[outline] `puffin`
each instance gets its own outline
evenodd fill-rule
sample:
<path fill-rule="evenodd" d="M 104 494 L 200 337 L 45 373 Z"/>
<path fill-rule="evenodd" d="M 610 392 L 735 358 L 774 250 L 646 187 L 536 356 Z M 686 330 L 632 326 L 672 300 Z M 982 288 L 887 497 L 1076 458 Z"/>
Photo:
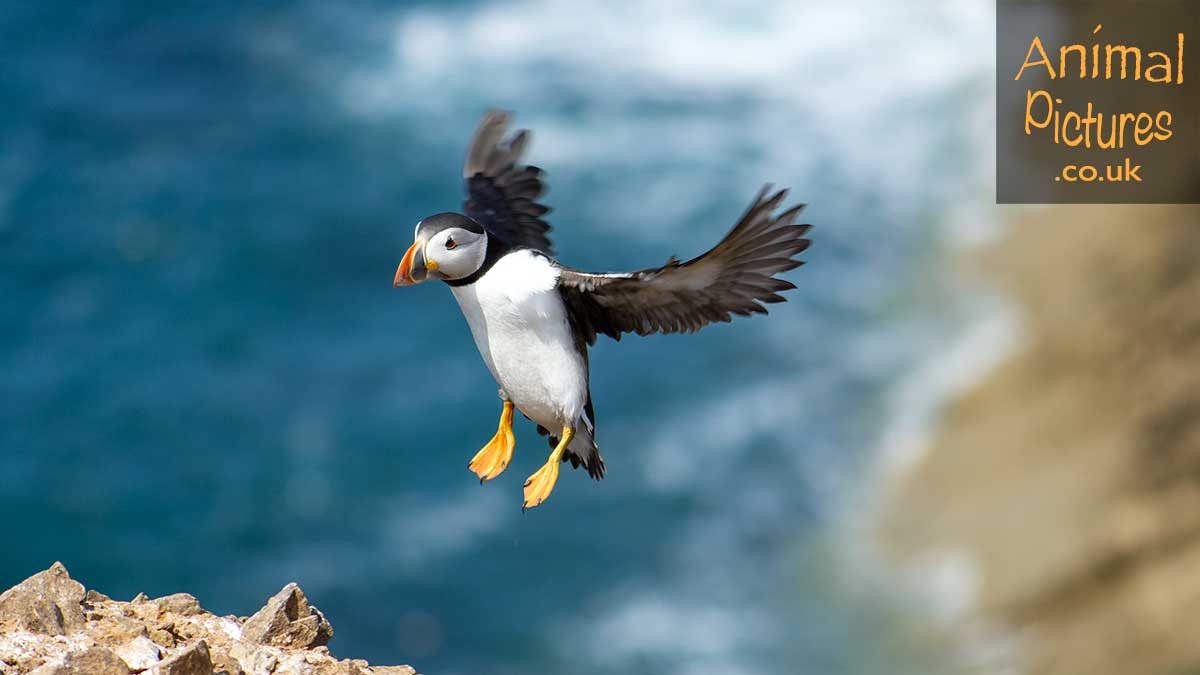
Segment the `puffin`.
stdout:
<path fill-rule="evenodd" d="M 788 192 L 765 185 L 729 232 L 712 249 L 684 263 L 672 256 L 664 265 L 628 272 L 589 273 L 558 262 L 549 236 L 548 207 L 538 201 L 546 191 L 542 170 L 521 160 L 532 136 L 527 129 L 508 135 L 511 113 L 494 109 L 485 114 L 468 146 L 463 172 L 466 195 L 461 212 L 444 212 L 421 219 L 394 275 L 394 288 L 437 279 L 449 287 L 464 316 L 482 359 L 498 385 L 502 409 L 496 434 L 467 464 L 482 484 L 499 476 L 509 466 L 515 446 L 513 423 L 515 409 L 537 425 L 539 434 L 549 436 L 549 459 L 523 485 L 523 510 L 545 503 L 557 483 L 560 467 L 566 460 L 598 481 L 606 475 L 605 463 L 596 440 L 596 418 L 589 385 L 589 349 L 601 335 L 619 341 L 623 334 L 692 333 L 707 325 L 731 321 L 731 317 L 768 313 L 765 304 L 784 302 L 783 293 L 796 285 L 775 276 L 804 264 L 796 256 L 808 248 L 810 224 L 795 224 L 804 203 L 780 211 Z"/>

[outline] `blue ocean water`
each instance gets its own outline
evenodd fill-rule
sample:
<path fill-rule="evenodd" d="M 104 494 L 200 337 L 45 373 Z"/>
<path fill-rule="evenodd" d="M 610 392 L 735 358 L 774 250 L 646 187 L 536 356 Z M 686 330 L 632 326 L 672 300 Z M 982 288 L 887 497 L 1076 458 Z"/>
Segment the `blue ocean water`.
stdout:
<path fill-rule="evenodd" d="M 258 6 L 235 2 L 3 3 L 0 13 L 0 441 L 0 584 L 6 586 L 61 559 L 78 579 L 115 597 L 189 591 L 214 612 L 248 614 L 288 581 L 297 580 L 336 627 L 335 654 L 416 665 L 422 673 L 933 673 L 940 658 L 906 639 L 905 609 L 860 588 L 836 543 L 845 514 L 855 509 L 887 416 L 886 394 L 930 348 L 937 312 L 919 299 L 936 281 L 945 223 L 984 198 L 991 63 L 970 47 L 992 38 L 988 3 L 846 3 L 836 7 L 709 2 L 593 6 L 519 0 L 487 4 L 348 2 Z M 567 471 L 548 505 L 522 514 L 520 482 L 545 460 L 546 442 L 520 423 L 516 458 L 506 474 L 481 488 L 464 465 L 493 432 L 500 401 L 448 291 L 434 284 L 394 291 L 390 280 L 419 217 L 459 205 L 461 153 L 478 117 L 490 106 L 507 107 L 536 132 L 530 158 L 548 171 L 556 244 L 565 263 L 592 270 L 629 269 L 702 253 L 732 224 L 764 181 L 791 186 L 816 228 L 808 265 L 788 275 L 800 288 L 769 316 L 680 335 L 601 343 L 592 354 L 592 387 L 609 475 L 601 484 Z"/>

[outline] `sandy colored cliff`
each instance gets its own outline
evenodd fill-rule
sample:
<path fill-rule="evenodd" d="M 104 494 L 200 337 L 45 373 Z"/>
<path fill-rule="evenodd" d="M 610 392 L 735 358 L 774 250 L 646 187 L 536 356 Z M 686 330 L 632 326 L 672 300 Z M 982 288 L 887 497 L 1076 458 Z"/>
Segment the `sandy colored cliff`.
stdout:
<path fill-rule="evenodd" d="M 1193 207 L 1077 206 L 1024 211 L 1002 245 L 986 254 L 984 263 L 1017 300 L 1023 315 L 1024 348 L 947 409 L 936 443 L 926 457 L 895 486 L 882 530 L 890 549 L 902 560 L 914 560 L 931 551 L 964 550 L 977 567 L 980 582 L 972 612 L 1000 623 L 1019 646 L 1019 669 L 1037 675 L 1176 675 L 1200 672 L 1200 210 Z"/>

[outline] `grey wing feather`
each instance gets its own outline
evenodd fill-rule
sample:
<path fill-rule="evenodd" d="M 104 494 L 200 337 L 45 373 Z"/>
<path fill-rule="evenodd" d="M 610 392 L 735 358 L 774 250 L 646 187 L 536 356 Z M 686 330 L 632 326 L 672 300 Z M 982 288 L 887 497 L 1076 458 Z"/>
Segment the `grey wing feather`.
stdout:
<path fill-rule="evenodd" d="M 521 129 L 505 141 L 505 135 L 511 116 L 507 111 L 492 110 L 488 112 L 478 126 L 468 150 L 463 172 L 467 196 L 464 205 L 464 213 L 478 222 L 493 236 L 499 237 L 513 244 L 553 255 L 553 247 L 548 235 L 551 227 L 542 217 L 551 210 L 537 201 L 545 192 L 541 169 L 520 164 L 530 133 Z"/>
<path fill-rule="evenodd" d="M 773 276 L 804 264 L 793 257 L 808 248 L 810 240 L 805 237 L 812 225 L 794 223 L 804 204 L 773 214 L 787 195 L 786 189 L 770 194 L 769 184 L 760 192 L 744 215 L 720 243 L 703 255 L 683 263 L 673 257 L 665 266 L 626 273 L 594 274 L 566 268 L 560 270 L 559 285 L 578 328 L 590 345 L 600 333 L 619 340 L 622 333 L 639 334 L 693 332 L 713 322 L 729 322 L 733 316 L 767 312 L 763 304 L 785 301 L 779 293 L 796 287 L 790 282 Z"/>

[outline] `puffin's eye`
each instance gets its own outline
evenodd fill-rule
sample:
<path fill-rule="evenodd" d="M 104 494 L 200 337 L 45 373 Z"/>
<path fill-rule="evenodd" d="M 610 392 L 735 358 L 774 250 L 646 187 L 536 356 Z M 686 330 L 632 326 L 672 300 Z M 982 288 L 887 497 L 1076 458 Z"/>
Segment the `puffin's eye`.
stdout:
<path fill-rule="evenodd" d="M 456 248 L 458 244 L 451 238 L 448 237 L 445 244 L 445 248 L 448 250 L 452 250 Z"/>

